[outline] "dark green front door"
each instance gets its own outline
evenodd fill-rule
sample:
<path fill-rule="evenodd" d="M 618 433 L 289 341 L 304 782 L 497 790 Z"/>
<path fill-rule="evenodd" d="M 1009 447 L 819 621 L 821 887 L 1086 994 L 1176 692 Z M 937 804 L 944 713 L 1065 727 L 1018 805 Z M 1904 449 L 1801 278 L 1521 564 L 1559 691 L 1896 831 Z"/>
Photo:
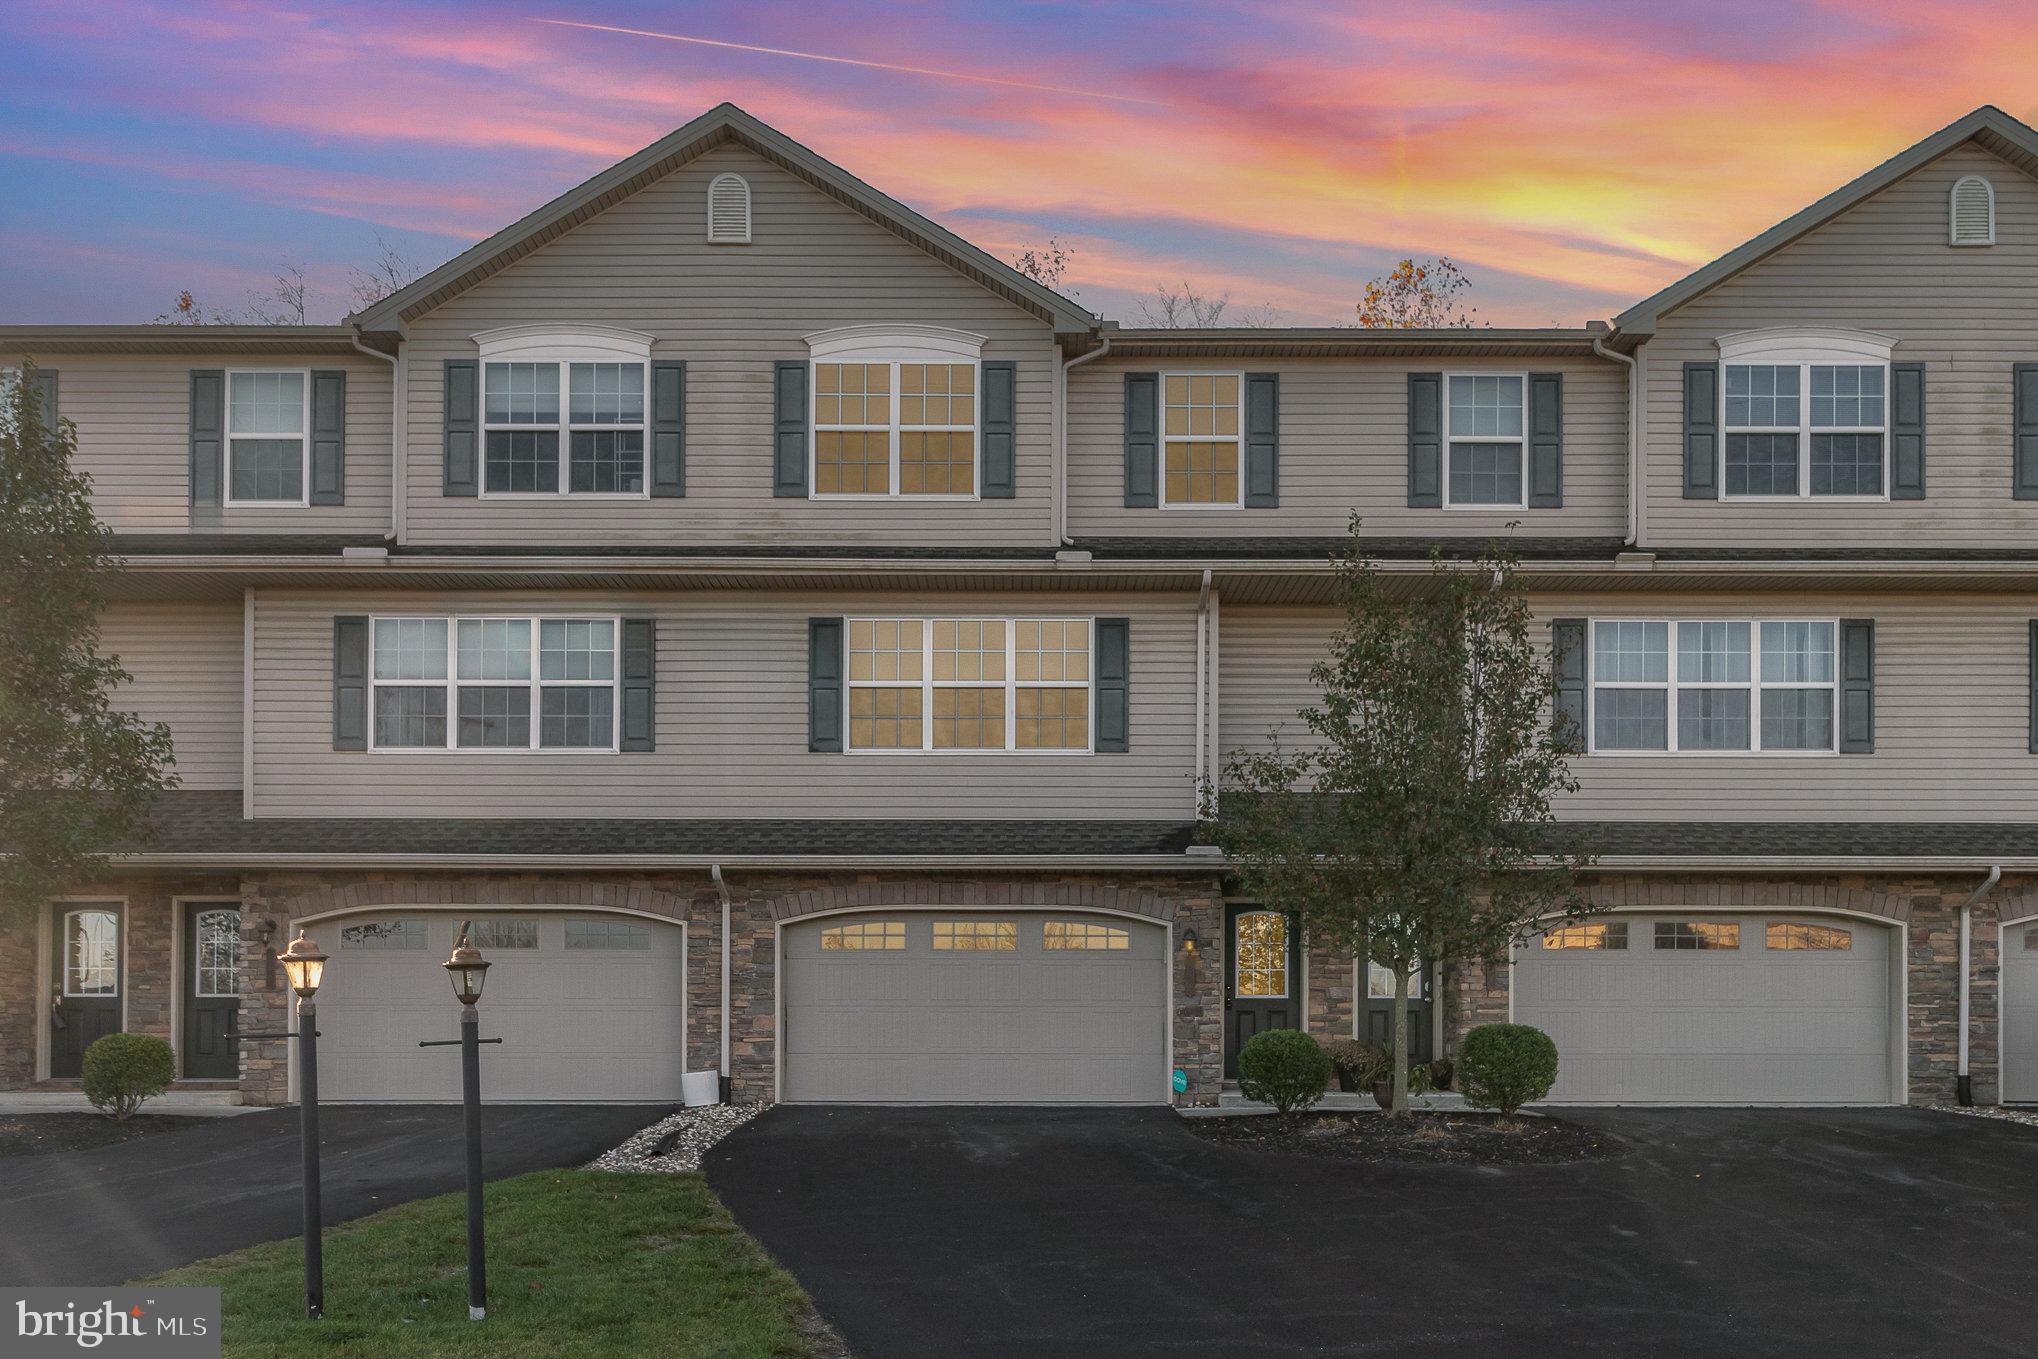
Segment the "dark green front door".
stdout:
<path fill-rule="evenodd" d="M 52 905 L 53 972 L 51 980 L 50 1074 L 54 1079 L 80 1076 L 84 1052 L 97 1039 L 122 1027 L 121 908 L 117 902 L 59 902 Z"/>
<path fill-rule="evenodd" d="M 1392 1049 L 1393 1005 L 1393 974 L 1390 968 L 1368 961 L 1362 965 L 1361 1032 L 1364 1040 L 1384 1049 Z M 1433 986 L 1430 967 L 1425 965 L 1410 979 L 1408 1005 L 1408 1029 L 1411 1060 L 1425 1062 L 1434 1057 Z"/>
<path fill-rule="evenodd" d="M 226 1036 L 239 1009 L 240 913 L 238 902 L 187 904 L 184 946 L 185 995 L 184 999 L 183 1076 L 188 1079 L 234 1079 L 238 1076 L 237 1045 Z"/>
<path fill-rule="evenodd" d="M 1227 1078 L 1237 1075 L 1237 1053 L 1252 1036 L 1269 1029 L 1301 1028 L 1302 1004 L 1297 931 L 1287 914 L 1252 906 L 1234 906 L 1228 909 L 1224 1072 Z"/>

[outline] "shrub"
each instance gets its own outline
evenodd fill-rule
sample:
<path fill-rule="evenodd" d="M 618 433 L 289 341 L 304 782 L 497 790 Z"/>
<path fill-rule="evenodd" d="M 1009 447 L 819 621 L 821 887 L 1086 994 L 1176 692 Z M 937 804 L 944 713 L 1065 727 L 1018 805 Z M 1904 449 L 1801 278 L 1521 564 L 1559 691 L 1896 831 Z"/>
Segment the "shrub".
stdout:
<path fill-rule="evenodd" d="M 1438 1057 L 1428 1064 L 1433 1089 L 1446 1090 L 1451 1089 L 1455 1074 L 1455 1064 L 1450 1057 Z"/>
<path fill-rule="evenodd" d="M 1283 1115 L 1306 1109 L 1322 1099 L 1332 1074 L 1332 1061 L 1315 1038 L 1301 1031 L 1275 1029 L 1256 1034 L 1240 1050 L 1238 1064 L 1240 1090 L 1248 1099 L 1271 1104 Z"/>
<path fill-rule="evenodd" d="M 1377 1045 L 1352 1038 L 1333 1038 L 1320 1043 L 1338 1075 L 1362 1087 L 1369 1087 L 1385 1067 L 1386 1055 Z"/>
<path fill-rule="evenodd" d="M 129 1117 L 149 1098 L 161 1093 L 175 1077 L 175 1059 L 171 1047 L 163 1038 L 139 1033 L 112 1033 L 99 1038 L 88 1047 L 82 1064 L 82 1090 L 91 1103 L 117 1120 Z"/>
<path fill-rule="evenodd" d="M 1497 1109 L 1503 1116 L 1511 1116 L 1524 1104 L 1546 1097 L 1558 1073 L 1557 1047 L 1547 1034 L 1533 1026 L 1516 1024 L 1488 1024 L 1473 1029 L 1461 1043 L 1457 1060 L 1460 1088 L 1469 1102 L 1479 1107 Z"/>

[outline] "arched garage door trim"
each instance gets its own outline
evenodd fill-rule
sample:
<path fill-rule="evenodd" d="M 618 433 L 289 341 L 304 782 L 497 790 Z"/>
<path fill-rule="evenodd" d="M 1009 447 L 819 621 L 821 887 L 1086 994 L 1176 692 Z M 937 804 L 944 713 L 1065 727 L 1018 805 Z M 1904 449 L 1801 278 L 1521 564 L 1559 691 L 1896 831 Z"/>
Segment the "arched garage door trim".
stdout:
<path fill-rule="evenodd" d="M 773 1100 L 784 1099 L 786 973 L 784 963 L 784 930 L 789 926 L 803 926 L 826 917 L 878 913 L 940 913 L 954 916 L 996 914 L 1067 914 L 1117 917 L 1161 930 L 1167 939 L 1163 951 L 1165 979 L 1163 1046 L 1157 1078 L 1157 1103 L 1173 1102 L 1172 1075 L 1175 1048 L 1173 1023 L 1175 1003 L 1174 934 L 1172 923 L 1151 913 L 1078 903 L 899 903 L 871 902 L 812 910 L 775 919 L 773 935 L 774 994 L 773 1034 Z"/>

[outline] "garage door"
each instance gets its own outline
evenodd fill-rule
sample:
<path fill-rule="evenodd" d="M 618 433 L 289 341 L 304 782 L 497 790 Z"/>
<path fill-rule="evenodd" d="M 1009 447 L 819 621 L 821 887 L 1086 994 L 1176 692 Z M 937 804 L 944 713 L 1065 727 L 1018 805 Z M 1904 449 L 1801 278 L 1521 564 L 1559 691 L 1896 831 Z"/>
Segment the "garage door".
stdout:
<path fill-rule="evenodd" d="M 2003 1101 L 2017 1103 L 2038 1103 L 2038 921 L 2006 927 L 2002 939 L 2001 980 L 2003 1007 Z"/>
<path fill-rule="evenodd" d="M 1004 915 L 915 911 L 825 918 L 789 927 L 783 932 L 784 996 L 783 1098 L 794 1101 L 934 1103 L 1156 1103 L 1165 1101 L 1169 1075 L 1166 1048 L 1167 930 L 1121 917 L 1019 913 Z"/>
<path fill-rule="evenodd" d="M 1694 915 L 1604 916 L 1555 929 L 1514 955 L 1515 1018 L 1546 1030 L 1558 1044 L 1560 1071 L 1552 1100 L 1590 1103 L 1723 1104 L 1883 1103 L 1892 1101 L 1892 930 L 1850 918 Z"/>
<path fill-rule="evenodd" d="M 483 1099 L 487 1102 L 677 1102 L 684 1060 L 682 931 L 670 924 L 637 917 L 566 913 L 505 913 L 475 917 L 474 941 L 491 964 L 480 1009 L 482 1036 L 504 1041 L 481 1049 Z M 448 914 L 395 912 L 325 921 L 308 931 L 330 958 L 318 999 L 321 1100 L 455 1102 L 461 1097 L 458 1048 L 417 1048 L 418 1040 L 458 1037 L 459 1008 L 442 966 L 453 944 L 457 920 Z"/>

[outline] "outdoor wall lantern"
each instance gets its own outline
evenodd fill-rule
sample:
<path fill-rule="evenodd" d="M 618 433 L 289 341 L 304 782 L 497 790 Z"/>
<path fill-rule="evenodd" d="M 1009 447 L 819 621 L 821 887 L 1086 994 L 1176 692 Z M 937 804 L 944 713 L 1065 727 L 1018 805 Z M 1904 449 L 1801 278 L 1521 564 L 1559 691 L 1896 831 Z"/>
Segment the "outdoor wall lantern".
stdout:
<path fill-rule="evenodd" d="M 1196 954 L 1200 947 L 1200 939 L 1195 929 L 1191 927 L 1184 931 L 1182 942 L 1183 951 L 1187 954 L 1192 956 Z"/>

